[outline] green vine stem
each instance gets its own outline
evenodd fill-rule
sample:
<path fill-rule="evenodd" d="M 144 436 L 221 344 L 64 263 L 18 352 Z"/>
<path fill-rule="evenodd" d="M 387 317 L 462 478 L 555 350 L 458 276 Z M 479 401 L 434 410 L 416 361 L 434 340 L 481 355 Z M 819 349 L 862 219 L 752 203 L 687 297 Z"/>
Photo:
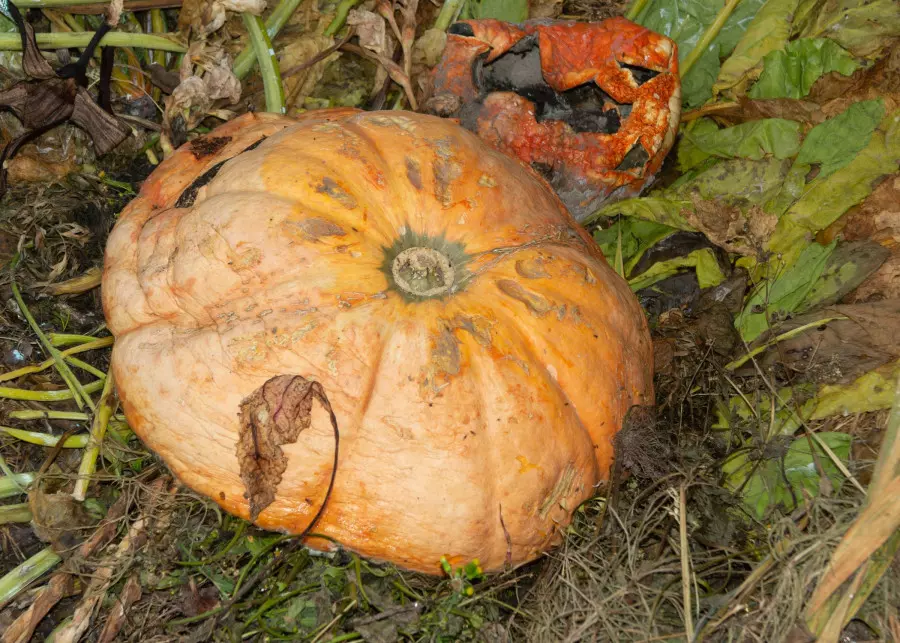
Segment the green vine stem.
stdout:
<path fill-rule="evenodd" d="M 78 475 L 72 495 L 77 501 L 85 501 L 88 486 L 90 482 L 90 477 L 96 469 L 96 462 L 100 452 L 100 447 L 107 430 L 109 423 L 114 411 L 113 394 L 115 389 L 113 372 L 111 368 L 107 375 L 97 409 L 94 414 L 88 445 L 85 449 L 79 469 Z"/>
<path fill-rule="evenodd" d="M 45 391 L 38 391 L 9 387 L 0 387 L 0 398 L 28 401 L 54 402 L 72 399 L 73 395 L 72 391 L 68 389 Z M 104 380 L 96 380 L 83 386 L 85 393 L 92 393 L 102 389 L 104 384 Z"/>
<path fill-rule="evenodd" d="M 41 343 L 54 361 L 57 371 L 72 391 L 75 402 L 80 410 L 86 405 L 93 410 L 94 406 L 93 402 L 66 362 L 60 351 L 54 347 L 32 315 L 20 293 L 17 283 L 13 281 L 11 285 L 12 292 L 20 311 L 27 321 L 29 325 L 38 337 Z M 12 262 L 13 271 L 19 260 L 18 255 Z"/>
<path fill-rule="evenodd" d="M 265 22 L 265 30 L 271 42 L 278 35 L 303 0 L 281 0 Z M 255 53 L 251 42 L 237 57 L 233 65 L 233 72 L 238 79 L 243 79 L 252 69 L 256 61 Z"/>
<path fill-rule="evenodd" d="M 359 4 L 361 0 L 341 0 L 337 7 L 335 16 L 324 32 L 324 35 L 330 37 L 335 35 L 343 28 L 350 10 Z"/>
<path fill-rule="evenodd" d="M 466 0 L 445 0 L 432 28 L 442 31 L 446 31 L 453 22 L 457 19 L 462 8 Z"/>
<path fill-rule="evenodd" d="M 53 548 L 48 546 L 19 565 L 0 579 L 0 610 L 4 607 L 22 591 L 32 583 L 61 562 L 61 557 L 54 552 Z"/>
<path fill-rule="evenodd" d="M 719 12 L 714 20 L 703 34 L 695 46 L 680 65 L 680 75 L 683 79 L 692 67 L 707 49 L 712 42 L 719 34 L 725 23 L 741 1 L 742 0 L 728 0 L 725 5 Z"/>
<path fill-rule="evenodd" d="M 20 473 L 0 478 L 0 499 L 4 499 L 25 493 L 25 488 L 35 480 L 35 474 L 31 472 Z"/>
<path fill-rule="evenodd" d="M 113 31 L 106 34 L 101 41 L 100 46 L 144 48 L 179 53 L 186 52 L 187 48 L 172 34 L 141 34 Z M 85 48 L 93 36 L 92 32 L 80 33 L 36 33 L 36 40 L 40 49 L 53 50 L 71 48 Z M 0 50 L 11 51 L 21 51 L 21 37 L 16 33 L 0 33 Z"/>
<path fill-rule="evenodd" d="M 284 92 L 280 74 L 279 65 L 270 38 L 266 32 L 264 23 L 260 17 L 243 12 L 242 17 L 258 62 L 263 82 L 267 111 L 280 114 L 285 113 Z"/>
<path fill-rule="evenodd" d="M 625 18 L 631 21 L 635 21 L 636 19 L 643 10 L 647 4 L 649 0 L 634 0 L 631 6 L 625 14 Z"/>
<path fill-rule="evenodd" d="M 31 521 L 33 516 L 28 503 L 20 503 L 18 504 L 4 505 L 0 506 L 0 525 L 12 523 L 26 523 Z"/>

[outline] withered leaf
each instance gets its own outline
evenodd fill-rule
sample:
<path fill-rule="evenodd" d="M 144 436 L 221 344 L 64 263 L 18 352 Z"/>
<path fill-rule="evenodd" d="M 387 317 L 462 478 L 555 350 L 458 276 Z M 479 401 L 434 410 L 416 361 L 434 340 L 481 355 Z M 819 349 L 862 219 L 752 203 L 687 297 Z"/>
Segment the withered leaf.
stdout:
<path fill-rule="evenodd" d="M 261 512 L 274 501 L 276 492 L 289 461 L 280 446 L 294 443 L 302 432 L 310 427 L 313 401 L 317 399 L 329 414 L 335 437 L 334 466 L 328 490 L 319 512 L 307 528 L 313 526 L 324 508 L 333 485 L 338 457 L 338 446 L 339 436 L 336 418 L 329 401 L 321 384 L 298 375 L 280 375 L 267 380 L 263 385 L 242 401 L 239 412 L 240 432 L 236 447 L 241 476 L 247 491 L 245 496 L 249 499 L 251 521 L 255 521 Z"/>
<path fill-rule="evenodd" d="M 831 306 L 801 315 L 781 323 L 776 329 L 764 333 L 752 346 L 764 344 L 776 335 L 832 317 L 843 316 L 848 319 L 837 319 L 775 344 L 756 359 L 757 364 L 765 369 L 777 366 L 802 378 L 820 383 L 849 382 L 865 373 L 900 357 L 900 346 L 896 341 L 896 329 L 900 327 L 900 300 L 894 299 L 867 303 Z M 756 367 L 748 363 L 736 372 L 740 375 L 752 373 Z"/>

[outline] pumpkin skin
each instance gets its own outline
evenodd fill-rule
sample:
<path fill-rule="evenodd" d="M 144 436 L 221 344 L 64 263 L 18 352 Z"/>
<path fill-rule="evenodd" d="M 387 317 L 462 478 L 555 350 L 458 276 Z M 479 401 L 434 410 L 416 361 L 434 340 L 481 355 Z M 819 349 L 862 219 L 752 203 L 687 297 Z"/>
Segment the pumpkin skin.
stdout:
<path fill-rule="evenodd" d="M 530 561 L 558 542 L 573 510 L 609 475 L 613 438 L 630 406 L 652 400 L 652 352 L 646 320 L 628 285 L 611 270 L 588 234 L 575 223 L 552 191 L 526 168 L 448 120 L 422 114 L 335 109 L 310 112 L 296 119 L 272 114 L 244 114 L 183 147 L 157 168 L 121 215 L 108 241 L 102 288 L 105 316 L 116 339 L 111 362 L 123 408 L 132 428 L 184 483 L 242 519 L 251 515 L 236 455 L 240 404 L 275 376 L 298 375 L 323 385 L 340 427 L 339 459 L 333 491 L 314 530 L 363 555 L 424 573 L 440 574 L 442 555 L 454 566 L 478 558 L 486 571 Z M 310 427 L 282 449 L 289 462 L 274 499 L 254 520 L 261 528 L 300 534 L 320 508 L 330 479 L 335 445 L 328 414 L 315 403 Z M 453 286 L 437 296 L 418 296 L 403 272 L 391 273 L 407 246 L 433 248 L 451 259 Z M 309 536 L 305 543 L 320 550 L 334 548 L 328 540 Z"/>
<path fill-rule="evenodd" d="M 532 166 L 548 179 L 572 215 L 580 222 L 607 203 L 638 195 L 654 178 L 675 141 L 681 112 L 681 90 L 676 42 L 619 16 L 594 23 L 536 19 L 518 25 L 491 19 L 460 21 L 450 26 L 442 59 L 432 72 L 431 95 L 425 105 L 430 112 L 445 117 L 457 117 L 461 124 L 492 145 Z"/>

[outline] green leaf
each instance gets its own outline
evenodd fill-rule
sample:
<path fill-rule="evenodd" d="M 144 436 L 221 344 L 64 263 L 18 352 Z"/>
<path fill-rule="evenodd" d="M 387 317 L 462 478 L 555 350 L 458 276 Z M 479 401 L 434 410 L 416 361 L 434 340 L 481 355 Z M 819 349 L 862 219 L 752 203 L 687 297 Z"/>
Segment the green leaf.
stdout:
<path fill-rule="evenodd" d="M 715 95 L 732 88 L 736 88 L 735 94 L 743 94 L 741 87 L 748 79 L 754 79 L 764 57 L 771 52 L 782 49 L 788 41 L 791 30 L 791 21 L 799 0 L 769 0 L 756 14 L 732 54 L 722 65 L 712 90 Z"/>
<path fill-rule="evenodd" d="M 796 263 L 774 278 L 764 280 L 755 287 L 735 321 L 735 326 L 745 341 L 751 342 L 770 327 L 770 321 L 776 322 L 795 310 L 807 296 L 812 287 L 822 274 L 828 259 L 836 246 L 836 241 L 825 247 L 814 242 L 807 246 L 800 255 Z"/>
<path fill-rule="evenodd" d="M 650 0 L 636 17 L 635 22 L 675 40 L 679 49 L 679 61 L 683 61 L 696 45 L 702 35 L 713 22 L 721 9 L 725 6 L 726 0 Z M 702 104 L 712 96 L 712 87 L 719 73 L 720 59 L 729 56 L 744 34 L 753 18 L 767 0 L 742 0 L 726 21 L 715 39 L 682 80 L 682 98 L 684 106 L 691 107 Z"/>
<path fill-rule="evenodd" d="M 813 38 L 826 37 L 833 40 L 857 57 L 868 57 L 876 54 L 894 38 L 900 35 L 900 4 L 895 0 L 819 0 L 815 2 L 807 2 L 803 8 L 802 19 L 795 22 L 797 35 L 803 38 Z"/>
<path fill-rule="evenodd" d="M 684 268 L 695 268 L 700 288 L 707 288 L 717 285 L 726 279 L 711 248 L 704 248 L 692 252 L 685 256 L 671 259 L 653 264 L 648 270 L 629 280 L 632 290 L 636 292 L 678 273 Z"/>
<path fill-rule="evenodd" d="M 494 19 L 514 23 L 520 23 L 528 19 L 529 11 L 529 5 L 528 0 L 470 0 L 466 5 L 465 18 L 480 19 Z"/>
<path fill-rule="evenodd" d="M 696 167 L 711 157 L 711 154 L 698 147 L 694 140 L 704 140 L 720 131 L 716 123 L 712 119 L 704 117 L 695 121 L 691 130 L 685 130 L 678 143 L 676 151 L 678 167 L 683 172 Z"/>
<path fill-rule="evenodd" d="M 894 401 L 896 383 L 900 377 L 900 359 L 862 375 L 847 385 L 823 385 L 815 397 L 803 406 L 803 415 L 812 421 L 835 415 L 849 415 L 892 408 Z"/>
<path fill-rule="evenodd" d="M 622 257 L 623 263 L 634 263 L 645 251 L 677 231 L 677 229 L 650 221 L 634 218 L 622 218 L 606 229 L 598 229 L 593 234 L 594 239 L 612 266 L 618 248 L 619 240 L 621 233 Z"/>
<path fill-rule="evenodd" d="M 698 198 L 709 201 L 713 200 L 745 211 L 754 205 L 760 205 L 776 196 L 782 185 L 790 167 L 790 161 L 781 161 L 774 158 L 766 158 L 758 160 L 736 158 L 722 160 L 698 173 L 688 181 L 674 185 L 659 195 L 679 202 L 688 202 L 682 209 L 682 217 L 694 211 L 694 199 Z"/>
<path fill-rule="evenodd" d="M 637 218 L 655 222 L 659 224 L 687 231 L 696 231 L 685 220 L 681 214 L 682 210 L 692 208 L 691 201 L 656 197 L 644 197 L 628 199 L 606 205 L 591 217 L 585 224 L 592 220 L 605 217 L 613 217 L 619 215 Z"/>
<path fill-rule="evenodd" d="M 698 126 L 692 132 L 685 132 L 684 139 L 689 140 L 693 149 L 689 149 L 691 156 L 689 161 L 696 165 L 701 154 L 723 158 L 743 158 L 758 160 L 768 155 L 781 159 L 793 157 L 800 148 L 800 123 L 780 118 L 773 118 L 751 121 L 719 130 L 705 125 L 698 131 Z"/>
<path fill-rule="evenodd" d="M 820 487 L 820 470 L 824 472 L 835 490 L 839 490 L 845 478 L 826 452 L 815 440 L 804 436 L 791 441 L 782 457 L 765 457 L 761 460 L 753 458 L 744 451 L 728 460 L 723 467 L 726 477 L 725 485 L 733 490 L 741 489 L 743 501 L 750 512 L 758 519 L 763 519 L 773 508 L 780 507 L 787 513 L 793 510 L 803 498 L 804 491 L 813 497 L 818 496 Z M 839 432 L 822 432 L 817 434 L 818 438 L 827 445 L 841 461 L 846 462 L 849 458 L 851 435 Z"/>
<path fill-rule="evenodd" d="M 809 132 L 795 162 L 809 165 L 820 164 L 820 176 L 824 178 L 847 165 L 858 153 L 868 145 L 875 129 L 884 116 L 884 102 L 880 99 L 855 103 L 840 114 L 816 126 Z"/>
<path fill-rule="evenodd" d="M 788 98 L 800 99 L 807 95 L 815 81 L 825 74 L 832 72 L 838 72 L 846 76 L 850 75 L 859 67 L 851 55 L 832 40 L 820 39 L 802 39 L 791 42 L 783 50 L 773 51 L 765 56 L 763 70 L 758 81 L 750 90 L 748 94 L 753 99 Z"/>
<path fill-rule="evenodd" d="M 790 266 L 816 233 L 826 228 L 852 207 L 867 197 L 881 178 L 896 172 L 900 156 L 900 109 L 884 117 L 867 144 L 852 160 L 829 175 L 817 177 L 802 186 L 802 196 L 790 206 L 780 219 L 775 231 L 769 241 L 767 249 L 775 255 L 777 263 Z"/>
<path fill-rule="evenodd" d="M 860 285 L 868 276 L 878 269 L 891 253 L 888 249 L 875 242 L 867 240 L 861 240 L 850 242 L 839 242 L 835 250 L 829 257 L 822 274 L 795 310 L 798 314 L 817 308 L 833 305 Z"/>

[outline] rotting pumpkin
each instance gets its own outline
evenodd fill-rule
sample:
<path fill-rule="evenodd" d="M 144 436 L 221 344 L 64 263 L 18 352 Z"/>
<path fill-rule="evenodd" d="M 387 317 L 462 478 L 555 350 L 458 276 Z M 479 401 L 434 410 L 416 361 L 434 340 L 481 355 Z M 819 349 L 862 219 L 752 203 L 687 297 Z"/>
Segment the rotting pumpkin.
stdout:
<path fill-rule="evenodd" d="M 268 529 L 301 534 L 322 509 L 313 530 L 362 555 L 438 575 L 442 555 L 454 566 L 478 558 L 486 571 L 527 562 L 558 543 L 572 513 L 609 474 L 613 438 L 630 406 L 652 402 L 652 354 L 647 325 L 636 299 L 546 184 L 521 163 L 494 150 L 457 124 L 430 115 L 337 109 L 310 112 L 296 119 L 270 114 L 246 114 L 183 146 L 154 172 L 121 215 L 108 241 L 103 282 L 104 311 L 115 340 L 112 363 L 122 405 L 132 428 L 183 482 L 230 512 Z M 330 550 L 334 543 L 307 533 L 308 546 Z M 332 418 L 341 427 L 336 471 Z"/>

